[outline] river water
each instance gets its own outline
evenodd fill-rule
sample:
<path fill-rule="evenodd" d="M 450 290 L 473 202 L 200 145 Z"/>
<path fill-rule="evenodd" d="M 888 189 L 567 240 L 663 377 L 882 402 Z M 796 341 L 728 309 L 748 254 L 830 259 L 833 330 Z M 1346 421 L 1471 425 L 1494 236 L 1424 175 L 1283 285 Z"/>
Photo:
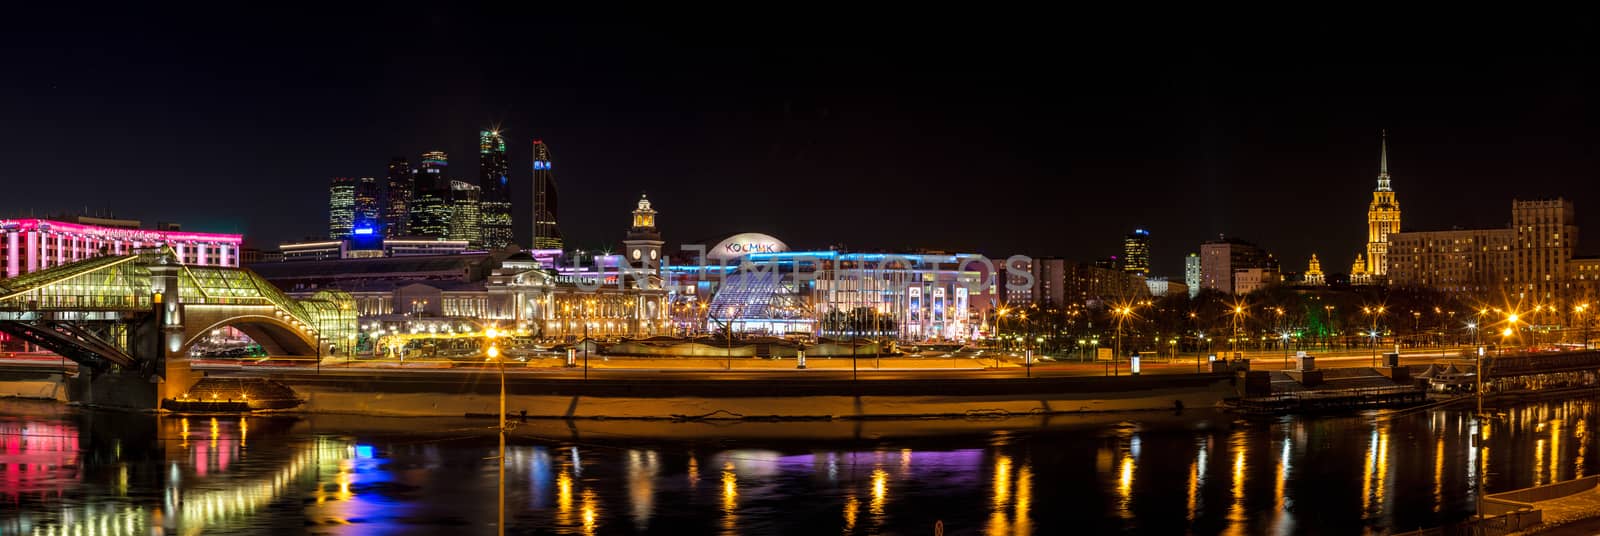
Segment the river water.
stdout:
<path fill-rule="evenodd" d="M 528 422 L 509 432 L 504 478 L 508 534 L 933 534 L 940 523 L 945 534 L 1214 533 L 1383 533 L 1460 521 L 1472 512 L 1476 461 L 1484 457 L 1490 493 L 1595 473 L 1596 401 L 1574 400 L 1503 408 L 1486 427 L 1485 449 L 1471 448 L 1472 418 L 1460 410 L 1385 412 L 1248 421 L 1206 411 L 1070 418 L 1035 417 L 982 421 L 780 423 Z M 90 411 L 41 402 L 0 401 L 0 535 L 241 534 L 492 534 L 496 529 L 499 468 L 492 420 L 329 417 L 156 416 Z"/>

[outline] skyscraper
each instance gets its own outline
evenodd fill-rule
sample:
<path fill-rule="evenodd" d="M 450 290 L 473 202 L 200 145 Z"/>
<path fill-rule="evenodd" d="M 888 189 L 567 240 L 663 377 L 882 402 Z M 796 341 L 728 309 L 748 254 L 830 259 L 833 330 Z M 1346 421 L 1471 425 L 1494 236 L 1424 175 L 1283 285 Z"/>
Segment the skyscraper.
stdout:
<path fill-rule="evenodd" d="M 480 131 L 480 168 L 479 187 L 481 191 L 477 209 L 481 218 L 481 243 L 488 248 L 503 248 L 512 241 L 512 206 L 508 179 L 509 169 L 504 138 L 496 130 Z"/>
<path fill-rule="evenodd" d="M 450 204 L 450 186 L 445 174 L 448 165 L 447 154 L 441 151 L 434 151 L 423 154 L 421 166 L 415 177 L 414 192 L 409 211 L 409 235 L 422 237 L 447 238 L 450 233 L 450 218 L 452 208 Z"/>
<path fill-rule="evenodd" d="M 380 189 L 378 181 L 375 177 L 361 177 L 357 183 L 354 194 L 353 217 L 352 221 L 353 233 L 366 235 L 381 234 Z"/>
<path fill-rule="evenodd" d="M 1369 238 L 1367 246 L 1367 267 L 1366 274 L 1377 279 L 1385 277 L 1388 271 L 1388 234 L 1400 232 L 1401 222 L 1401 212 L 1392 187 L 1387 167 L 1386 130 L 1382 135 L 1380 158 L 1380 172 L 1378 176 L 1378 185 L 1373 194 L 1368 213 L 1369 231 Z"/>
<path fill-rule="evenodd" d="M 488 229 L 482 222 L 481 193 L 480 187 L 463 181 L 451 180 L 450 200 L 451 209 L 450 218 L 450 230 L 448 238 L 452 240 L 467 240 L 472 247 L 479 247 L 483 242 L 483 231 Z"/>
<path fill-rule="evenodd" d="M 564 242 L 558 226 L 558 199 L 556 183 L 553 174 L 549 147 L 540 140 L 533 140 L 534 221 L 533 245 L 534 249 L 563 249 Z"/>
<path fill-rule="evenodd" d="M 1143 276 L 1149 275 L 1149 231 L 1142 229 L 1136 229 L 1124 238 L 1124 251 L 1123 270 L 1132 273 Z"/>
<path fill-rule="evenodd" d="M 406 236 L 409 232 L 409 209 L 414 192 L 415 174 L 404 157 L 395 157 L 389 162 L 388 169 L 386 191 L 383 208 L 384 236 Z"/>
<path fill-rule="evenodd" d="M 1202 287 L 1202 264 L 1201 259 L 1197 253 L 1190 253 L 1185 259 L 1185 282 L 1190 298 L 1196 297 Z"/>
<path fill-rule="evenodd" d="M 351 235 L 354 219 L 356 180 L 348 177 L 336 177 L 331 180 L 329 191 L 329 238 L 335 240 L 347 238 Z"/>

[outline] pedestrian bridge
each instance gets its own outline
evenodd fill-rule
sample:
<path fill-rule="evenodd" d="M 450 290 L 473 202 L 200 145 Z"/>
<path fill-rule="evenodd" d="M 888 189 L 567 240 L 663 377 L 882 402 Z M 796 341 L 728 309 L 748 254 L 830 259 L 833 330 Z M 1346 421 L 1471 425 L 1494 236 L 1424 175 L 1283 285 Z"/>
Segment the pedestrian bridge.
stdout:
<path fill-rule="evenodd" d="M 308 299 L 293 299 L 247 268 L 180 265 L 170 249 L 141 250 L 129 255 L 101 256 L 0 281 L 0 330 L 55 352 L 93 369 L 103 370 L 113 366 L 157 375 L 162 358 L 187 355 L 189 348 L 216 328 L 231 326 L 247 334 L 272 355 L 315 355 L 331 346 L 349 344 L 356 332 L 356 314 L 352 297 L 341 291 L 320 291 Z"/>

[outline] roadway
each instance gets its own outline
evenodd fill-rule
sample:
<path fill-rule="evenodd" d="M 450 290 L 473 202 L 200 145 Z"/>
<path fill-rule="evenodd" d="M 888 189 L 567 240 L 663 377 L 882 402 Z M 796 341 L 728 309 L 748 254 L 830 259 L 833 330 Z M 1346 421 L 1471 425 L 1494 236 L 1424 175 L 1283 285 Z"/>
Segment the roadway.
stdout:
<path fill-rule="evenodd" d="M 992 379 L 1121 376 L 1129 375 L 1127 360 L 1120 361 L 1113 372 L 1111 362 L 1052 361 L 1026 367 L 1007 357 L 996 365 L 994 358 L 884 358 L 880 361 L 870 357 L 857 358 L 854 371 L 848 358 L 809 358 L 808 369 L 795 369 L 793 359 L 755 359 L 746 357 L 733 359 L 731 370 L 718 359 L 634 358 L 591 359 L 589 367 L 561 367 L 559 360 L 544 358 L 525 363 L 513 361 L 504 370 L 508 376 L 561 380 L 725 380 L 732 381 L 783 378 L 822 380 Z M 497 366 L 479 361 L 359 360 L 347 363 L 343 358 L 327 358 L 318 366 L 315 358 L 283 357 L 247 364 L 225 359 L 193 359 L 193 369 L 221 375 L 271 376 L 276 375 L 320 375 L 332 378 L 344 378 L 401 375 L 478 375 L 499 370 Z M 64 360 L 47 354 L 0 354 L 0 371 L 62 370 Z M 1357 350 L 1315 354 L 1317 369 L 1370 367 L 1374 363 L 1370 351 Z M 1144 359 L 1141 368 L 1142 375 L 1191 374 L 1204 371 L 1190 356 L 1173 359 Z M 1402 365 L 1423 365 L 1442 362 L 1471 362 L 1457 357 L 1464 348 L 1405 352 L 1400 353 Z M 1254 370 L 1278 370 L 1294 367 L 1292 355 L 1285 368 L 1282 354 L 1249 353 Z M 65 369 L 77 368 L 71 361 L 65 361 Z"/>

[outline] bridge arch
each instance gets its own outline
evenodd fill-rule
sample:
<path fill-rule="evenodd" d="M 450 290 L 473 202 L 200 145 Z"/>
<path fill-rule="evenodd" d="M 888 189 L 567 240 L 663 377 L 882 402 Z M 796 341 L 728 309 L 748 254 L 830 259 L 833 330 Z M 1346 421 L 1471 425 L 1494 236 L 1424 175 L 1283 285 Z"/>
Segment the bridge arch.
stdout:
<path fill-rule="evenodd" d="M 306 356 L 318 354 L 318 338 L 299 329 L 276 314 L 249 313 L 216 315 L 188 312 L 184 340 L 178 351 L 185 355 L 194 344 L 213 330 L 226 326 L 240 330 L 261 346 L 270 355 L 278 356 L 287 355 Z"/>

